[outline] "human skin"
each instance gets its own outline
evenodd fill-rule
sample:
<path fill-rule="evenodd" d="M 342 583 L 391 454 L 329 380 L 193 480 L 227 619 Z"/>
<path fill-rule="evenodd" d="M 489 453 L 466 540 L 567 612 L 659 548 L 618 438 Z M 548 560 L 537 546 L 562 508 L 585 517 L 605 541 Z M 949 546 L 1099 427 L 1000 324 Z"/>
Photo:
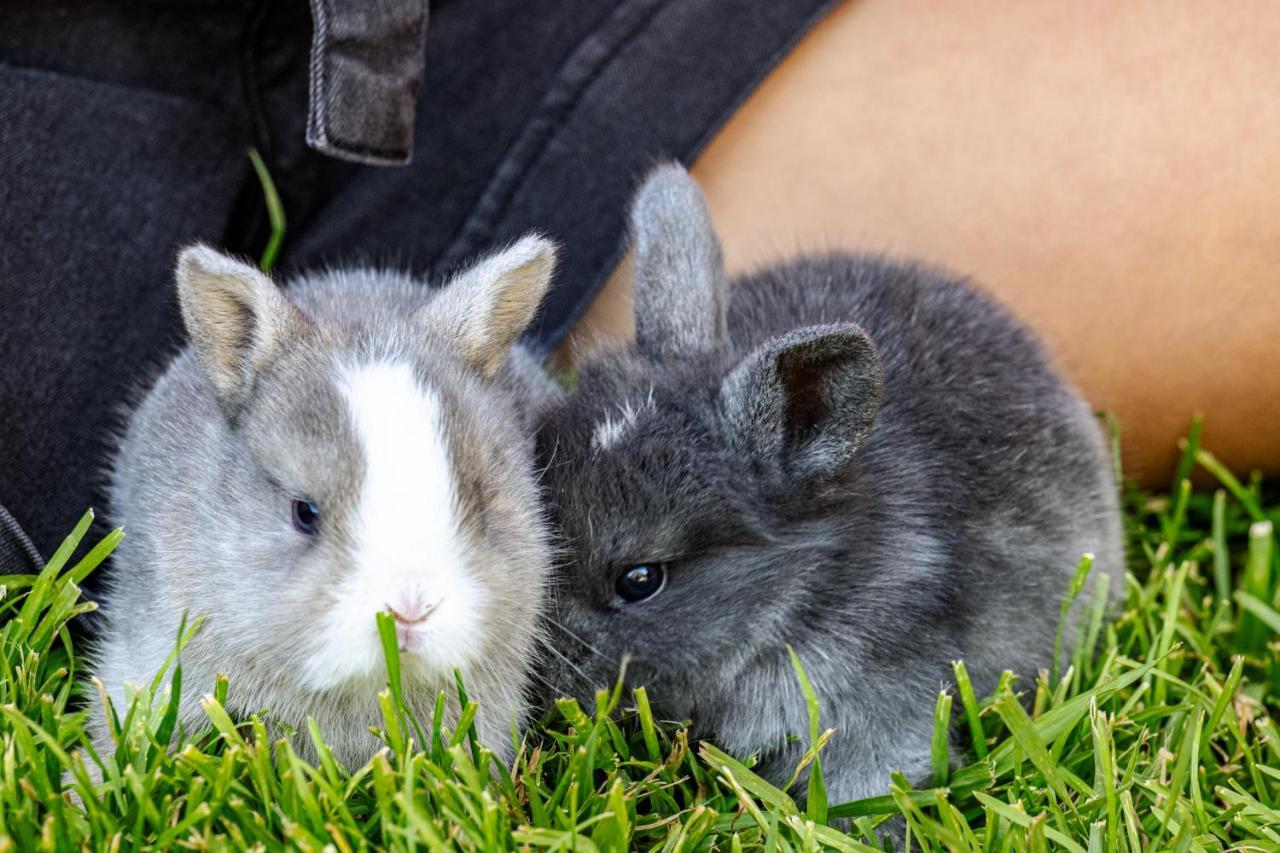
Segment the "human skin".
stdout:
<path fill-rule="evenodd" d="M 860 0 L 840 5 L 789 54 L 713 139 L 691 170 L 704 190 L 732 274 L 805 250 L 873 251 L 925 259 L 974 278 L 1041 334 L 1055 359 L 1097 409 L 1113 413 L 1121 426 L 1125 470 L 1144 485 L 1167 486 L 1182 436 L 1196 411 L 1205 417 L 1204 444 L 1236 471 L 1280 472 L 1280 154 L 1275 138 L 1280 128 L 1280 5 L 1189 0 L 1176 5 L 1082 0 L 1074 3 L 914 0 Z M 568 350 L 583 350 L 631 334 L 629 265 L 624 261 L 570 338 Z"/>

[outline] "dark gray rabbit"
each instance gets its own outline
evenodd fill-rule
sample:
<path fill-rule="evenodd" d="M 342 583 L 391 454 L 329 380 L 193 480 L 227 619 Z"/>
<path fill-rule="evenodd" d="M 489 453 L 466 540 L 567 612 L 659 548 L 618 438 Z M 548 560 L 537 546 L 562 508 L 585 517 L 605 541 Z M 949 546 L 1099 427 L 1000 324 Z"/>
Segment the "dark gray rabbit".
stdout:
<path fill-rule="evenodd" d="M 257 269 L 199 245 L 182 251 L 177 268 L 178 297 L 192 345 L 178 355 L 130 415 L 111 478 L 111 517 L 129 532 L 116 557 L 95 668 L 123 716 L 128 684 L 148 685 L 173 649 L 184 617 L 204 617 L 202 629 L 183 650 L 184 686 L 179 719 L 189 731 L 207 725 L 199 703 L 219 672 L 229 674 L 229 709 L 240 716 L 266 710 L 270 721 L 299 730 L 294 747 L 311 755 L 306 720 L 313 717 L 339 761 L 354 769 L 379 748 L 368 727 L 381 724 L 377 695 L 387 678 L 375 617 L 385 611 L 396 619 L 406 701 L 428 725 L 439 690 L 449 692 L 448 725 L 458 720 L 455 667 L 480 707 L 476 725 L 483 741 L 505 759 L 511 758 L 511 725 L 521 723 L 551 556 L 533 466 L 533 442 L 508 374 L 529 360 L 511 357 L 513 344 L 534 316 L 553 274 L 555 246 L 532 235 L 478 262 L 435 291 L 401 273 L 372 269 L 337 270 L 301 276 L 283 291 Z M 93 724 L 100 749 L 112 747 L 100 704 Z"/>
<path fill-rule="evenodd" d="M 1031 678 L 1051 661 L 1057 618 L 1071 576 L 1083 553 L 1097 555 L 1092 577 L 1108 575 L 1112 592 L 1122 589 L 1123 549 L 1116 493 L 1100 428 L 1079 395 L 1055 372 L 1037 340 L 1010 315 L 965 283 L 918 264 L 838 254 L 804 258 L 727 282 L 699 189 L 679 166 L 665 166 L 646 180 L 631 213 L 635 266 L 637 342 L 587 361 L 569 395 L 544 399 L 538 443 L 553 524 L 564 548 L 553 594 L 555 658 L 549 676 L 556 688 L 584 697 L 616 678 L 620 660 L 629 656 L 628 682 L 647 686 L 658 711 L 670 719 L 692 718 L 696 730 L 738 754 L 760 753 L 765 775 L 784 782 L 805 746 L 787 738 L 807 732 L 806 708 L 785 649 L 794 646 L 819 694 L 826 723 L 837 730 L 823 757 L 832 798 L 845 800 L 883 792 L 895 768 L 916 779 L 928 776 L 934 699 L 952 677 L 951 660 L 964 659 L 979 691 L 990 691 L 1006 667 Z"/>

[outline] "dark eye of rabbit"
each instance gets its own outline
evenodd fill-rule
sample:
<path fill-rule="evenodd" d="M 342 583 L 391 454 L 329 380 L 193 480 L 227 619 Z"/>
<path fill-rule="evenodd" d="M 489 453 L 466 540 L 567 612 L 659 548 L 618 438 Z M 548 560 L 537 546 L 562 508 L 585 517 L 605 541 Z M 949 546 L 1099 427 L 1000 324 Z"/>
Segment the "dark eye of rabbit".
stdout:
<path fill-rule="evenodd" d="M 619 596 L 627 602 L 636 602 L 648 599 L 660 591 L 664 584 L 665 578 L 665 568 L 660 564 L 640 564 L 626 569 L 616 582 L 616 589 Z"/>
<path fill-rule="evenodd" d="M 308 535 L 315 535 L 320 519 L 320 510 L 314 502 L 304 499 L 295 499 L 292 503 L 292 517 L 295 528 L 301 533 Z"/>

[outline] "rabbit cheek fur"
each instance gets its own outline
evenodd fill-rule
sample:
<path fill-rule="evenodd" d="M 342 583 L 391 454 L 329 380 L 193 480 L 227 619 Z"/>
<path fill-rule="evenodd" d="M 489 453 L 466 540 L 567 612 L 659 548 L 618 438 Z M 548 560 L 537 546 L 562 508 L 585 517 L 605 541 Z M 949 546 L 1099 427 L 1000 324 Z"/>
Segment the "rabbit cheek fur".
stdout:
<path fill-rule="evenodd" d="M 966 285 L 922 266 L 838 255 L 798 260 L 725 285 L 715 241 L 696 187 L 678 167 L 664 167 L 641 190 L 631 214 L 636 257 L 637 345 L 589 360 L 567 398 L 545 400 L 538 441 L 553 524 L 564 552 L 553 587 L 551 687 L 585 698 L 614 679 L 625 656 L 629 683 L 647 685 L 656 711 L 671 719 L 691 719 L 699 733 L 740 754 L 760 753 L 764 774 L 784 782 L 806 745 L 807 710 L 785 648 L 794 646 L 821 700 L 824 725 L 837 730 L 824 753 L 824 772 L 833 802 L 883 793 L 894 769 L 918 781 L 928 777 L 934 700 L 952 679 L 951 661 L 964 658 L 980 695 L 993 689 L 1002 670 L 1013 669 L 1026 683 L 1050 663 L 1061 600 L 1082 554 L 1096 555 L 1091 581 L 1072 615 L 1083 611 L 1103 575 L 1113 596 L 1122 589 L 1123 550 L 1115 490 L 1101 433 L 1085 404 L 1053 371 L 1036 340 L 1004 311 Z M 665 587 L 648 599 L 627 603 L 614 588 L 620 573 L 634 564 L 665 564 Z"/>
<path fill-rule="evenodd" d="M 194 345 L 178 356 L 130 417 L 111 483 L 111 513 L 128 531 L 113 568 L 96 671 L 123 715 L 127 684 L 148 685 L 175 646 L 183 616 L 204 622 L 182 652 L 181 724 L 190 732 L 208 726 L 199 703 L 219 672 L 229 675 L 228 710 L 242 716 L 264 711 L 269 725 L 305 731 L 310 716 L 342 764 L 356 768 L 379 748 L 368 727 L 382 724 L 376 698 L 387 676 L 375 616 L 395 612 L 406 698 L 419 719 L 429 722 L 438 692 L 446 691 L 450 726 L 459 714 L 453 671 L 460 669 L 469 695 L 480 703 L 476 726 L 484 743 L 509 759 L 511 724 L 522 724 L 529 666 L 537 638 L 549 553 L 532 462 L 533 445 L 502 375 L 505 350 L 532 316 L 551 273 L 554 248 L 538 238 L 528 238 L 434 293 L 403 275 L 370 271 L 337 272 L 300 279 L 283 292 L 251 269 L 202 247 L 186 250 L 179 264 L 180 298 Z M 297 528 L 292 503 L 303 498 L 320 509 L 313 532 Z M 310 755 L 312 740 L 304 735 L 293 740 L 295 750 Z M 111 746 L 101 715 L 97 721 L 99 746 Z"/>

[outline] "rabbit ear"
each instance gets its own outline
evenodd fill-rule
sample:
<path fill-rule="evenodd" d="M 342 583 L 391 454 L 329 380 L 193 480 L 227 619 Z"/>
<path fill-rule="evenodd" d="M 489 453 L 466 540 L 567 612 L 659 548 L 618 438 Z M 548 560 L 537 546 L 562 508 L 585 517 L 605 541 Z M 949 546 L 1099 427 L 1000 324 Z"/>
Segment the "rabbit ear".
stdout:
<path fill-rule="evenodd" d="M 699 186 L 678 163 L 672 163 L 659 167 L 648 176 L 632 203 L 630 215 L 631 238 L 635 254 L 634 279 L 637 344 L 643 352 L 658 357 L 709 349 L 726 339 L 727 288 L 720 249 Z"/>
<path fill-rule="evenodd" d="M 536 235 L 528 235 L 506 249 L 481 259 L 449 281 L 436 299 L 423 310 L 453 341 L 462 358 L 486 376 L 492 377 L 503 364 L 516 341 L 532 322 L 552 281 L 556 260 L 556 247 L 550 240 Z"/>
<path fill-rule="evenodd" d="M 749 354 L 724 380 L 720 393 L 722 409 L 742 449 L 788 475 L 806 478 L 835 475 L 847 465 L 872 428 L 882 392 L 879 357 L 869 337 L 852 323 L 801 328 L 770 340 Z"/>
<path fill-rule="evenodd" d="M 200 243 L 181 250 L 177 261 L 176 280 L 181 313 L 198 361 L 224 407 L 234 410 L 248 398 L 257 374 L 278 350 L 283 340 L 308 326 L 309 321 L 281 292 L 269 277 L 254 267 Z"/>

